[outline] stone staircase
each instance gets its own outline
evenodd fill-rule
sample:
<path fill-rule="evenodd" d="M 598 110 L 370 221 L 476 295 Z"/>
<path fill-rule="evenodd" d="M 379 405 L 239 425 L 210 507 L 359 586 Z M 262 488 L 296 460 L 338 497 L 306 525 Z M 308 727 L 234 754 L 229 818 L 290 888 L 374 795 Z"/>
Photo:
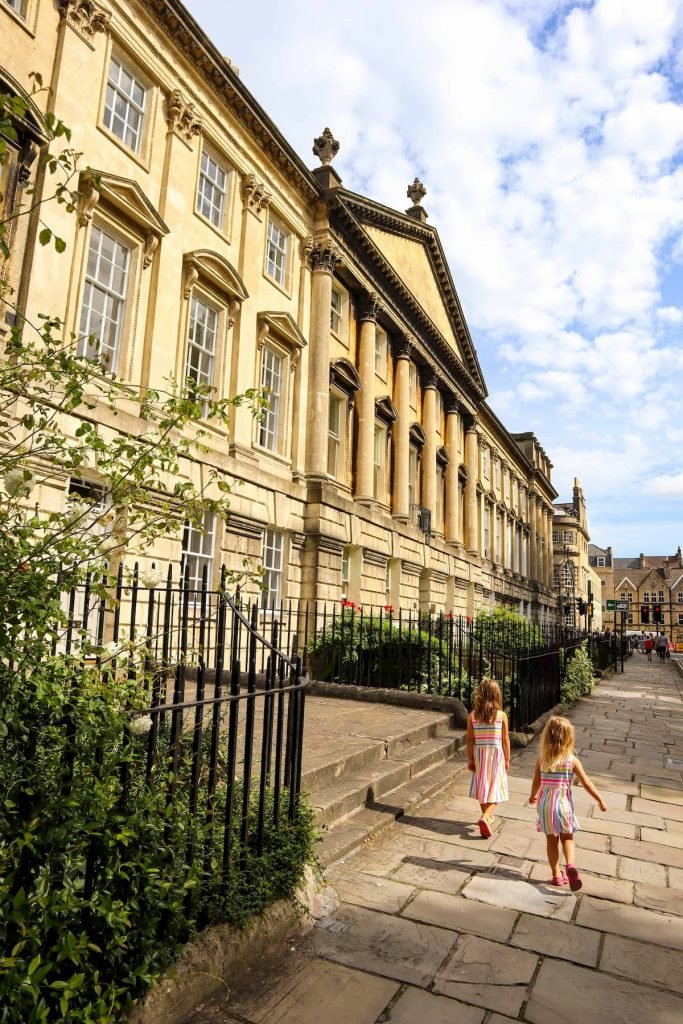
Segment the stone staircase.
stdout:
<path fill-rule="evenodd" d="M 464 758 L 454 759 L 465 746 L 465 730 L 456 727 L 454 716 L 446 712 L 424 711 L 411 714 L 411 721 L 407 729 L 388 717 L 374 733 L 380 735 L 357 737 L 338 747 L 329 758 L 318 758 L 318 764 L 304 767 L 302 784 L 311 799 L 325 837 L 317 852 L 321 863 L 326 866 L 344 856 L 370 835 L 383 829 L 449 783 L 457 772 L 465 768 Z M 369 706 L 353 701 L 355 714 L 360 722 Z"/>

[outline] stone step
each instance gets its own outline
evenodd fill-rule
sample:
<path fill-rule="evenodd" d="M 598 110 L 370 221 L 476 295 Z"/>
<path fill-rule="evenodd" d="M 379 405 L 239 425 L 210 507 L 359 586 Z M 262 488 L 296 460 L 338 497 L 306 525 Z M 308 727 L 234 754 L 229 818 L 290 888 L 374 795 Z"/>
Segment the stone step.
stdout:
<path fill-rule="evenodd" d="M 328 759 L 323 750 L 318 756 L 317 761 L 304 769 L 302 780 L 302 788 L 309 793 L 314 793 L 386 760 L 401 757 L 415 747 L 429 740 L 451 734 L 454 721 L 450 713 L 438 713 L 430 712 L 426 721 L 407 730 L 401 729 L 394 733 L 386 733 L 376 738 L 360 739 L 340 757 Z M 358 713 L 362 715 L 362 706 Z"/>
<path fill-rule="evenodd" d="M 425 800 L 435 795 L 450 784 L 456 775 L 466 770 L 466 760 L 452 758 L 439 762 L 395 789 L 388 792 L 381 801 L 374 801 L 358 811 L 338 821 L 327 830 L 317 852 L 318 859 L 323 867 L 327 867 L 349 854 L 370 837 L 389 827 L 398 819 L 414 810 Z"/>

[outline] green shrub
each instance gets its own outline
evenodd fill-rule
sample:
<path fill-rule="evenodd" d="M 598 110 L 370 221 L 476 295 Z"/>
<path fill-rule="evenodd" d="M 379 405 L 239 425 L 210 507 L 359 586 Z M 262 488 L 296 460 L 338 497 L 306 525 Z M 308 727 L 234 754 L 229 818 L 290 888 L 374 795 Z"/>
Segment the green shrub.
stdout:
<path fill-rule="evenodd" d="M 583 647 L 578 647 L 567 663 L 564 680 L 561 687 L 561 698 L 564 703 L 575 704 L 580 698 L 589 694 L 593 686 L 593 668 L 591 660 Z"/>

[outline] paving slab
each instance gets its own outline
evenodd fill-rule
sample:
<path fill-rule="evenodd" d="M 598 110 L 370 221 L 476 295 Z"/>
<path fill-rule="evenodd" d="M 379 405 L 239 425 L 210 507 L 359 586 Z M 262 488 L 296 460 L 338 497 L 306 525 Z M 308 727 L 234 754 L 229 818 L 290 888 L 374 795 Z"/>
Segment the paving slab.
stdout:
<path fill-rule="evenodd" d="M 519 880 L 510 880 L 480 875 L 474 877 L 464 888 L 461 895 L 467 899 L 562 921 L 569 921 L 574 911 L 576 898 L 563 890 L 558 893 L 546 892 L 546 887 Z"/>
<path fill-rule="evenodd" d="M 433 988 L 435 992 L 504 1013 L 517 1016 L 527 993 L 527 987 L 537 967 L 538 957 L 533 954 L 518 950 L 471 935 L 465 935 L 459 939 L 452 955 L 436 976 Z"/>
<path fill-rule="evenodd" d="M 325 961 L 306 959 L 293 973 L 278 978 L 278 984 L 272 991 L 255 993 L 248 1001 L 230 1001 L 229 1010 L 256 1024 L 319 1024 L 323 1018 L 338 1024 L 372 1024 L 399 990 L 398 983 Z"/>
<path fill-rule="evenodd" d="M 660 914 L 644 908 L 613 903 L 609 901 L 583 897 L 581 901 L 576 919 L 577 924 L 583 926 L 656 944 L 683 950 L 683 920 L 671 914 Z"/>
<path fill-rule="evenodd" d="M 663 801 L 648 799 L 644 799 L 636 797 L 632 802 L 632 810 L 648 814 L 658 815 L 663 818 L 670 818 L 674 820 L 683 821 L 683 807 Z"/>
<path fill-rule="evenodd" d="M 418 888 L 434 890 L 453 894 L 459 891 L 472 874 L 450 866 L 438 860 L 426 861 L 420 864 L 405 862 L 393 873 L 392 878 Z"/>
<path fill-rule="evenodd" d="M 410 898 L 415 890 L 412 886 L 384 878 L 354 871 L 338 871 L 328 876 L 330 882 L 335 890 L 340 901 L 390 913 L 396 913 Z"/>
<path fill-rule="evenodd" d="M 683 894 L 678 890 L 662 885 L 635 883 L 634 904 L 648 909 L 683 917 Z"/>
<path fill-rule="evenodd" d="M 640 978 L 683 996 L 683 972 L 681 968 L 681 952 L 668 950 L 614 935 L 606 935 L 600 961 L 600 970 L 631 979 Z"/>
<path fill-rule="evenodd" d="M 662 865 L 625 857 L 621 857 L 619 861 L 619 878 L 635 882 L 658 886 L 666 885 L 666 869 Z"/>
<path fill-rule="evenodd" d="M 673 789 L 665 787 L 657 787 L 645 784 L 641 788 L 641 794 L 642 798 L 665 803 L 669 803 L 683 807 L 683 792 L 677 789 Z"/>
<path fill-rule="evenodd" d="M 599 1024 L 617 1020 L 621 1024 L 679 1024 L 683 1016 L 683 999 L 621 978 L 614 978 L 607 974 L 564 962 L 548 959 L 542 964 L 525 1010 L 525 1020 L 533 1024 Z"/>
<path fill-rule="evenodd" d="M 391 1024 L 427 1024 L 475 1024 L 482 1024 L 486 1013 L 484 1009 L 466 1005 L 450 998 L 433 994 L 414 987 L 408 987 L 391 1009 L 390 1019 Z M 335 1019 L 328 1016 L 329 1024 L 336 1024 Z"/>
<path fill-rule="evenodd" d="M 514 946 L 546 955 L 593 967 L 597 965 L 601 934 L 595 931 L 558 921 L 523 914 L 516 926 L 510 944 Z"/>
<path fill-rule="evenodd" d="M 642 841 L 634 841 L 617 837 L 612 840 L 612 849 L 614 854 L 652 862 L 679 868 L 683 868 L 683 848 L 669 847 L 659 843 L 650 843 Z"/>
<path fill-rule="evenodd" d="M 403 909 L 402 916 L 412 919 L 462 932 L 475 934 L 488 939 L 504 942 L 510 937 L 517 917 L 517 912 L 492 906 L 484 907 L 470 900 L 437 892 L 421 892 Z"/>
<path fill-rule="evenodd" d="M 312 929 L 307 938 L 307 946 L 312 954 L 349 966 L 424 987 L 428 985 L 453 946 L 457 935 L 450 931 L 359 907 L 344 905 L 338 909 L 333 917 L 320 922 Z"/>

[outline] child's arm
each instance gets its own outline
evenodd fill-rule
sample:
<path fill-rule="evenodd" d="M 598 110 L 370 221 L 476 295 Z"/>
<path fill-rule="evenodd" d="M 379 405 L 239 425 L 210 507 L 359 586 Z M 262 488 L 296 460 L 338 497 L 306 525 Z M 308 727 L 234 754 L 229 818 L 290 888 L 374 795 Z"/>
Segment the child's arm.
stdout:
<path fill-rule="evenodd" d="M 475 771 L 474 750 L 474 732 L 472 722 L 472 715 L 470 714 L 467 721 L 467 732 L 466 736 L 468 764 L 468 770 Z"/>
<path fill-rule="evenodd" d="M 533 804 L 536 803 L 537 795 L 540 788 L 541 782 L 540 760 L 537 759 L 532 784 L 531 793 L 529 799 L 529 804 Z"/>
<path fill-rule="evenodd" d="M 510 760 L 510 741 L 507 715 L 503 712 L 501 712 L 502 718 L 502 743 L 504 754 L 505 764 L 506 770 L 509 770 Z"/>
<path fill-rule="evenodd" d="M 578 758 L 574 757 L 573 762 L 573 770 L 581 784 L 597 803 L 601 811 L 606 811 L 607 807 L 601 795 L 587 776 Z"/>

